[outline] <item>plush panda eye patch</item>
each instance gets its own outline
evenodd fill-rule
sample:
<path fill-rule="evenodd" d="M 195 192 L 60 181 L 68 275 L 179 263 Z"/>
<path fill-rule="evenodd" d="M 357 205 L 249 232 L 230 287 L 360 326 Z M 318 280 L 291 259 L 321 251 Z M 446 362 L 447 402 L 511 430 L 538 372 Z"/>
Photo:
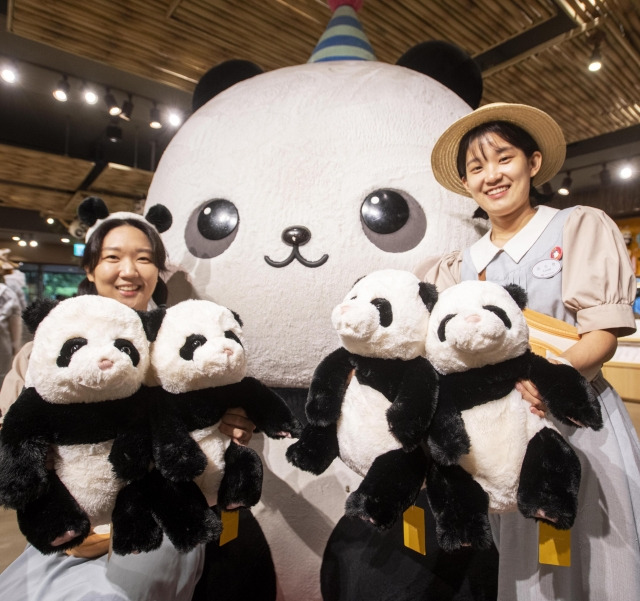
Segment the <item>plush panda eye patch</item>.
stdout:
<path fill-rule="evenodd" d="M 393 313 L 392 309 L 391 304 L 388 300 L 381 298 L 376 298 L 371 301 L 378 311 L 380 316 L 380 325 L 383 327 L 389 327 L 393 321 Z"/>
<path fill-rule="evenodd" d="M 438 337 L 441 342 L 444 342 L 446 339 L 446 326 L 451 319 L 456 316 L 453 314 L 449 314 L 443 318 L 443 319 L 440 323 L 438 329 Z"/>
<path fill-rule="evenodd" d="M 119 350 L 129 356 L 131 360 L 134 367 L 136 367 L 140 361 L 140 357 L 139 353 L 134 345 L 129 341 L 125 339 L 116 339 L 114 342 L 114 346 Z"/>
<path fill-rule="evenodd" d="M 512 324 L 505 311 L 501 308 L 497 306 L 491 305 L 486 305 L 482 308 L 492 312 L 498 316 L 504 324 L 507 329 L 511 329 Z"/>
<path fill-rule="evenodd" d="M 73 354 L 88 343 L 87 339 L 80 337 L 68 339 L 61 347 L 59 355 L 56 361 L 57 366 L 61 368 L 69 366 Z"/>
<path fill-rule="evenodd" d="M 187 361 L 192 361 L 193 359 L 195 350 L 206 343 L 207 339 L 203 335 L 197 334 L 190 334 L 186 339 L 185 344 L 181 348 L 179 352 L 180 357 Z"/>
<path fill-rule="evenodd" d="M 236 341 L 241 347 L 242 345 L 242 344 L 239 338 L 232 331 L 228 330 L 229 331 L 225 331 L 224 336 L 225 334 L 225 338 L 230 339 Z"/>

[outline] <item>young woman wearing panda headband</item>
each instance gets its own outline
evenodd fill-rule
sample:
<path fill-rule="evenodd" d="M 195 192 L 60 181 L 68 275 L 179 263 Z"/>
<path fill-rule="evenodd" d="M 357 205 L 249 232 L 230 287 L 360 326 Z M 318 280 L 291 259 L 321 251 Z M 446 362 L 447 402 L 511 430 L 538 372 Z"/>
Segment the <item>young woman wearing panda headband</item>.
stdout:
<path fill-rule="evenodd" d="M 189 601 L 203 569 L 205 548 L 202 544 L 189 553 L 179 553 L 166 538 L 157 551 L 135 555 L 107 557 L 109 538 L 90 537 L 83 544 L 73 549 L 73 555 L 62 553 L 45 556 L 30 545 L 0 576 L 0 591 L 14 601 L 27 601 L 33 598 L 34 590 L 42 601 L 69 601 L 92 598 L 96 595 L 126 601 L 148 601 L 159 599 Z M 167 253 L 158 232 L 163 230 L 163 215 L 151 210 L 146 219 L 135 213 L 120 212 L 109 215 L 104 202 L 94 197 L 84 200 L 78 211 L 91 226 L 87 231 L 85 252 L 81 263 L 88 277 L 79 285 L 78 294 L 95 294 L 114 299 L 136 310 L 147 310 L 152 300 L 157 306 L 166 304 L 168 290 L 160 276 L 166 269 Z M 4 413 L 22 391 L 32 343 L 27 343 L 17 355 L 0 391 L 0 407 Z M 219 430 L 240 444 L 246 444 L 251 438 L 254 426 L 242 409 L 230 409 L 222 419 Z"/>
<path fill-rule="evenodd" d="M 500 103 L 483 106 L 450 126 L 433 147 L 432 162 L 433 175 L 444 188 L 473 198 L 491 224 L 486 235 L 466 250 L 428 259 L 417 270 L 419 276 L 443 289 L 463 280 L 485 279 L 505 285 L 513 282 L 526 289 L 530 309 L 575 327 L 579 339 L 553 360 L 570 363 L 590 381 L 601 401 L 604 428 L 598 432 L 584 428 L 560 427 L 581 458 L 582 472 L 578 517 L 571 531 L 571 566 L 538 565 L 538 535 L 536 522 L 524 519 L 518 512 L 492 517 L 492 531 L 500 553 L 499 600 L 539 601 L 557 599 L 601 600 L 605 598 L 640 599 L 640 443 L 621 398 L 602 376 L 600 366 L 614 355 L 619 337 L 636 331 L 631 305 L 635 292 L 635 282 L 622 236 L 614 222 L 598 209 L 576 206 L 561 211 L 538 203 L 535 188 L 549 181 L 561 169 L 565 156 L 565 141 L 559 125 L 547 114 L 531 106 Z M 546 410 L 531 382 L 520 382 L 519 389 L 535 414 Z"/>

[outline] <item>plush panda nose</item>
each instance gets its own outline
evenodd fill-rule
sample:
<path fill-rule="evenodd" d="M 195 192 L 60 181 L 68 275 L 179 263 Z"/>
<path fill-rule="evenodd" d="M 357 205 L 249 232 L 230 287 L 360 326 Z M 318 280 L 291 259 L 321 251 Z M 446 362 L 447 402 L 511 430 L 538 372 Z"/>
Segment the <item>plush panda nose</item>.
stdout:
<path fill-rule="evenodd" d="M 223 351 L 223 353 L 229 356 L 232 356 L 233 354 L 233 350 L 229 348 L 224 348 Z"/>
<path fill-rule="evenodd" d="M 105 371 L 109 369 L 113 366 L 113 361 L 112 361 L 108 359 L 103 359 L 98 363 L 99 369 Z"/>
<path fill-rule="evenodd" d="M 480 321 L 481 321 L 481 317 L 477 314 L 471 314 L 465 317 L 465 321 L 471 323 L 476 323 Z"/>

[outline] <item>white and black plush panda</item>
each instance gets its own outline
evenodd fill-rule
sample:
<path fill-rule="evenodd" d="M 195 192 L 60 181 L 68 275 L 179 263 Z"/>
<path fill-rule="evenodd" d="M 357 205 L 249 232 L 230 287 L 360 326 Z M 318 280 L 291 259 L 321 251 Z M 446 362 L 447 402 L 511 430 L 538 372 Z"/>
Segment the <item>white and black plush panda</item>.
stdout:
<path fill-rule="evenodd" d="M 429 432 L 428 443 L 434 461 L 427 476 L 428 497 L 436 520 L 438 542 L 449 552 L 463 546 L 487 547 L 492 543 L 487 512 L 501 513 L 518 510 L 526 517 L 545 521 L 560 529 L 569 529 L 575 520 L 581 469 L 578 457 L 550 420 L 534 415 L 515 387 L 517 381 L 528 379 L 535 384 L 553 416 L 563 423 L 598 429 L 602 427 L 601 411 L 595 394 L 588 382 L 571 366 L 552 363 L 530 351 L 528 327 L 522 310 L 526 303 L 526 294 L 519 286 L 468 280 L 441 292 L 431 315 L 426 342 L 426 356 L 441 376 L 437 410 Z"/>
<path fill-rule="evenodd" d="M 271 438 L 298 436 L 302 428 L 284 402 L 274 393 L 255 379 L 246 377 L 246 362 L 240 318 L 230 310 L 210 301 L 188 300 L 168 309 L 152 311 L 144 316 L 152 342 L 150 380 L 160 385 L 149 389 L 153 401 L 150 406 L 153 454 L 157 472 L 175 485 L 176 494 L 183 492 L 188 496 L 188 487 L 199 487 L 207 502 L 192 515 L 179 515 L 154 503 L 154 495 L 147 494 L 152 512 L 177 548 L 186 551 L 195 544 L 214 538 L 220 532 L 219 519 L 208 507 L 215 504 L 226 510 L 255 505 L 260 498 L 262 482 L 262 462 L 254 449 L 236 444 L 218 431 L 219 421 L 229 407 L 243 407 L 253 422 Z M 145 494 L 137 495 L 138 484 L 134 483 L 134 488 L 124 492 L 132 495 L 132 506 L 137 505 Z M 136 525 L 130 513 L 131 528 L 119 527 L 125 538 Z M 124 544 L 130 549 L 134 544 L 114 539 L 114 548 Z M 184 520 L 189 520 L 193 523 L 187 528 Z M 159 479 L 155 471 L 149 478 Z"/>
<path fill-rule="evenodd" d="M 419 281 L 412 273 L 400 270 L 379 270 L 359 280 L 341 303 L 332 311 L 332 321 L 343 346 L 326 357 L 315 370 L 305 410 L 309 421 L 299 441 L 289 447 L 287 457 L 291 463 L 304 470 L 320 475 L 337 457 L 365 479 L 347 499 L 345 514 L 370 521 L 379 528 L 388 528 L 415 499 L 424 479 L 426 459 L 419 445 L 426 433 L 436 406 L 437 381 L 435 372 L 423 357 L 429 314 L 438 296 L 434 286 Z"/>
<path fill-rule="evenodd" d="M 78 545 L 93 527 L 110 523 L 116 496 L 126 481 L 115 476 L 111 460 L 119 466 L 119 473 L 128 478 L 141 477 L 147 470 L 152 457 L 146 417 L 146 402 L 141 388 L 149 363 L 148 341 L 139 315 L 131 309 L 112 299 L 95 296 L 81 296 L 59 302 L 38 301 L 26 309 L 24 316 L 26 323 L 35 334 L 23 391 L 7 413 L 0 435 L 0 502 L 17 510 L 19 526 L 28 540 L 43 553 L 51 553 Z M 50 445 L 53 449 L 55 471 L 48 470 L 45 463 Z M 64 544 L 54 544 L 70 530 L 76 535 Z"/>

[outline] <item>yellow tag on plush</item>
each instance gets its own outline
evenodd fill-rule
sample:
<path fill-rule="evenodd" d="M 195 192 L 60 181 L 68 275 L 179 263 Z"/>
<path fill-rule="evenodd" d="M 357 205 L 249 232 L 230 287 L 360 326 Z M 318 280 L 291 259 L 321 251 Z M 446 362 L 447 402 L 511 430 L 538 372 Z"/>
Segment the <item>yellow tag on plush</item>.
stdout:
<path fill-rule="evenodd" d="M 239 517 L 239 511 L 234 511 L 230 512 L 222 510 L 221 513 L 222 526 L 223 528 L 220 537 L 219 545 L 221 546 L 238 537 Z"/>
<path fill-rule="evenodd" d="M 404 545 L 409 548 L 423 555 L 426 555 L 425 530 L 424 510 L 416 506 L 411 506 L 404 512 L 403 517 Z"/>
<path fill-rule="evenodd" d="M 543 522 L 539 522 L 539 562 L 545 564 L 569 567 L 571 564 L 571 534 L 570 530 L 559 530 L 548 524 Z"/>

